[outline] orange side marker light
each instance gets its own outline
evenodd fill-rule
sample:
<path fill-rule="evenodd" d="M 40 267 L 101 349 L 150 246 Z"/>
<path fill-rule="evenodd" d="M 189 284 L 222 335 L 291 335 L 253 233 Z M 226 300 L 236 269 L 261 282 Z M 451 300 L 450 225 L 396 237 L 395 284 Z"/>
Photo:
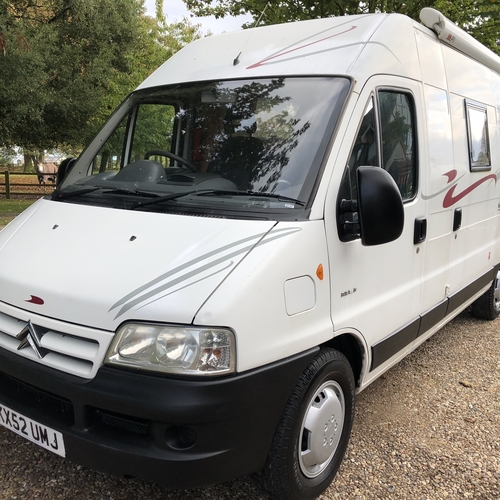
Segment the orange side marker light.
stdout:
<path fill-rule="evenodd" d="M 316 274 L 320 281 L 324 279 L 324 274 L 323 265 L 321 264 L 319 264 L 316 271 Z"/>

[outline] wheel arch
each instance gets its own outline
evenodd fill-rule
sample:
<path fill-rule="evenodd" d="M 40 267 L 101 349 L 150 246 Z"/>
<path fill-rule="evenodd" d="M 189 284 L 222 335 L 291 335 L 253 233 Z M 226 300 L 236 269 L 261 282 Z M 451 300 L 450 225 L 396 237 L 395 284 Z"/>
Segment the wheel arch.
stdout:
<path fill-rule="evenodd" d="M 329 347 L 335 349 L 343 354 L 349 362 L 351 366 L 355 380 L 356 388 L 360 388 L 368 362 L 367 350 L 363 339 L 359 337 L 359 334 L 355 334 L 351 332 L 337 334 L 335 337 L 321 345 L 320 347 Z"/>

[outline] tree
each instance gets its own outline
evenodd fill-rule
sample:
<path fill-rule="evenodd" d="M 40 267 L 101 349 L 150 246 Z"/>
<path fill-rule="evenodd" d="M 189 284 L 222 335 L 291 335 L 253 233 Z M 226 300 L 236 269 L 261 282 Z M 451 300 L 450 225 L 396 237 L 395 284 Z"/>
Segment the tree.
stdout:
<path fill-rule="evenodd" d="M 498 55 L 500 55 L 500 3 L 490 0 L 461 0 L 457 2 L 448 0 L 437 0 L 435 7 L 466 31 Z"/>
<path fill-rule="evenodd" d="M 0 17 L 0 26 L 2 45 L 2 71 L 0 75 L 0 106 L 3 111 L 0 133 L 1 144 L 16 144 L 28 149 L 38 150 L 76 142 L 75 138 L 85 136 L 85 126 L 98 111 L 116 73 L 125 73 L 130 70 L 129 55 L 134 45 L 139 26 L 141 4 L 134 0 L 90 0 L 83 2 L 68 0 L 45 0 L 35 3 L 28 0 L 3 2 Z"/>
<path fill-rule="evenodd" d="M 200 35 L 197 27 L 190 24 L 187 20 L 172 25 L 144 14 L 143 0 L 31 0 L 0 0 L 0 110 L 0 146 L 21 146 L 25 152 L 31 152 L 36 165 L 44 150 L 57 147 L 80 150 L 120 101 L 147 76 L 185 43 Z"/>
<path fill-rule="evenodd" d="M 16 153 L 13 149 L 9 148 L 0 148 L 0 167 L 4 167 L 7 166 L 12 163 L 13 159 L 16 155 Z"/>
<path fill-rule="evenodd" d="M 437 9 L 492 50 L 499 54 L 500 26 L 499 18 L 500 4 L 491 0 L 370 0 L 362 2 L 351 0 L 292 0 L 275 2 L 266 0 L 183 0 L 187 7 L 194 15 L 201 16 L 213 15 L 217 18 L 247 14 L 253 15 L 253 22 L 243 26 L 247 28 L 255 24 L 264 25 L 327 17 L 378 12 L 396 12 L 408 15 L 415 20 L 419 20 L 419 12 L 424 7 L 432 7 Z"/>

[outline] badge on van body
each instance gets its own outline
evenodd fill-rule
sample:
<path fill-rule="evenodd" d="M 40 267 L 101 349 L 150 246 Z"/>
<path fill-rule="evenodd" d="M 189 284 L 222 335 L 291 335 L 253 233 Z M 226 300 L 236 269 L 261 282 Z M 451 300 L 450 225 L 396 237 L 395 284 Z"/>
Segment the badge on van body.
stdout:
<path fill-rule="evenodd" d="M 42 347 L 41 340 L 44 334 L 37 331 L 30 320 L 26 325 L 16 337 L 18 339 L 22 341 L 17 348 L 18 351 L 30 345 L 40 359 L 42 359 L 49 351 Z"/>

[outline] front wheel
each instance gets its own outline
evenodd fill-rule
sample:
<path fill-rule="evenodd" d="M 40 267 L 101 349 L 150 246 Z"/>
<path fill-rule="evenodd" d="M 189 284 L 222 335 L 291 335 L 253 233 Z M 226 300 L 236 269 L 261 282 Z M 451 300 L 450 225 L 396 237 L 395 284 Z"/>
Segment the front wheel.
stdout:
<path fill-rule="evenodd" d="M 499 270 L 490 288 L 472 304 L 471 310 L 473 315 L 479 319 L 490 320 L 496 319 L 500 313 L 500 272 Z"/>
<path fill-rule="evenodd" d="M 263 474 L 265 487 L 280 499 L 301 500 L 316 498 L 328 487 L 337 472 L 346 450 L 352 426 L 354 411 L 354 378 L 350 364 L 342 353 L 329 348 L 320 351 L 303 372 L 288 401 L 275 434 L 273 442 Z"/>

